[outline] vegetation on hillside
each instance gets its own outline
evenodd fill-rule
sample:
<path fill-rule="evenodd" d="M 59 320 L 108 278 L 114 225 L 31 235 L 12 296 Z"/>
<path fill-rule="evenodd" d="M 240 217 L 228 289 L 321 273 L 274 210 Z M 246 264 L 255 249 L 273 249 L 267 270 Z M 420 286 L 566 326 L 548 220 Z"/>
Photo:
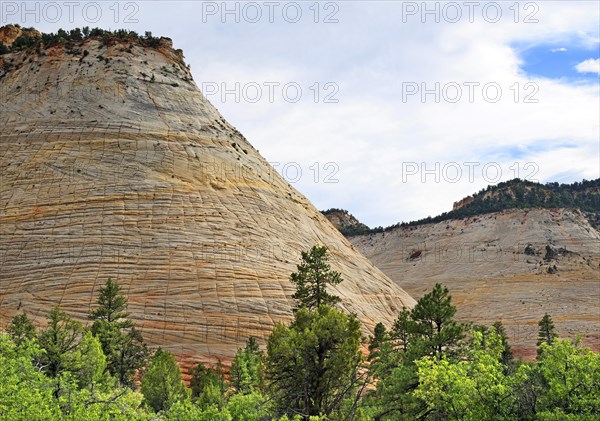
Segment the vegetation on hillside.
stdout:
<path fill-rule="evenodd" d="M 600 227 L 600 178 L 591 181 L 585 180 L 568 184 L 550 183 L 542 184 L 520 179 L 515 179 L 489 186 L 470 197 L 472 201 L 457 209 L 433 217 L 429 217 L 415 221 L 398 223 L 385 228 L 378 227 L 357 232 L 341 232 L 347 236 L 387 232 L 402 227 L 407 227 L 440 222 L 452 219 L 456 219 L 513 209 L 544 208 L 563 208 L 578 209 L 585 213 L 592 226 Z"/>
<path fill-rule="evenodd" d="M 360 222 L 351 214 L 345 210 L 336 208 L 332 208 L 321 212 L 325 216 L 333 222 L 336 227 L 344 236 L 348 237 L 368 233 L 372 230 L 368 226 Z M 337 223 L 333 221 L 337 221 Z"/>
<path fill-rule="evenodd" d="M 316 246 L 303 254 L 297 270 L 289 278 L 297 285 L 295 318 L 288 324 L 277 324 L 263 352 L 253 337 L 237 353 L 228 373 L 218 363 L 214 368 L 201 363 L 191 368 L 189 389 L 185 385 L 173 354 L 160 348 L 151 355 L 127 313 L 127 301 L 118 284 L 110 279 L 100 291 L 96 307 L 91 313 L 92 327 L 88 330 L 56 306 L 49 313 L 47 327 L 38 331 L 25 313 L 15 316 L 6 333 L 0 333 L 0 420 L 133 420 L 277 421 L 408 420 L 596 420 L 600 415 L 600 355 L 581 347 L 580 342 L 560 339 L 548 314 L 539 322 L 538 359 L 534 362 L 515 361 L 500 321 L 490 327 L 457 323 L 449 290 L 438 284 L 420 299 L 412 310 L 402 309 L 390 330 L 380 323 L 368 339 L 362 338 L 358 318 L 333 306 L 340 301 L 328 288 L 343 281 L 329 266 L 327 249 Z M 362 345 L 368 346 L 368 356 L 361 352 Z"/>
<path fill-rule="evenodd" d="M 542 184 L 520 179 L 515 179 L 487 187 L 472 196 L 473 201 L 464 206 L 452 211 L 444 213 L 434 218 L 427 218 L 419 221 L 411 222 L 404 225 L 415 225 L 423 223 L 433 223 L 450 219 L 483 214 L 511 209 L 542 208 L 572 208 L 587 212 L 600 213 L 600 178 L 592 181 L 585 180 L 568 184 L 550 183 Z"/>
<path fill-rule="evenodd" d="M 55 33 L 42 33 L 36 37 L 37 31 L 33 28 L 23 28 L 24 33 L 14 40 L 10 46 L 6 46 L 4 43 L 0 42 L 0 55 L 10 52 L 27 50 L 40 52 L 43 49 L 50 48 L 54 46 L 61 45 L 68 47 L 75 43 L 90 39 L 100 39 L 104 45 L 108 45 L 113 41 L 139 42 L 141 45 L 152 48 L 157 48 L 160 43 L 160 38 L 152 36 L 152 32 L 146 32 L 143 37 L 134 31 L 123 29 L 112 31 L 99 28 L 90 28 L 86 26 L 82 28 L 75 28 L 68 31 L 61 28 Z"/>

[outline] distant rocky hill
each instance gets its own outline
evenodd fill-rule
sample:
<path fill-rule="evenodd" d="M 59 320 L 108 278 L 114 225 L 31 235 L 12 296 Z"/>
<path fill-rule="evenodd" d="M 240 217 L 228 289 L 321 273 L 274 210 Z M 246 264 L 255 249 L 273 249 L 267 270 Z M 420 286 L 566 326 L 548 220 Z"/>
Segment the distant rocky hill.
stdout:
<path fill-rule="evenodd" d="M 22 40 L 37 39 L 41 39 L 42 35 L 41 33 L 33 28 L 22 28 L 18 25 L 7 25 L 0 28 L 0 53 L 5 53 L 12 49 L 20 49 L 21 45 L 15 42 L 19 37 Z"/>
<path fill-rule="evenodd" d="M 350 241 L 380 269 L 416 298 L 421 296 L 438 282 L 448 286 L 458 308 L 457 318 L 488 325 L 500 319 L 507 328 L 511 344 L 519 357 L 534 358 L 538 320 L 546 313 L 551 314 L 561 335 L 573 338 L 581 334 L 585 344 L 600 352 L 600 232 L 591 225 L 589 215 L 576 208 L 543 208 L 491 210 L 497 206 L 520 203 L 522 183 L 479 192 L 472 201 L 463 202 L 453 213 L 477 211 L 476 214 L 434 221 L 396 226 L 381 232 L 352 236 Z M 562 191 L 565 202 L 572 196 L 585 209 L 592 210 L 584 205 L 596 201 L 597 181 L 583 183 L 585 188 Z M 533 185 L 531 190 L 525 190 L 524 196 L 535 194 L 541 200 L 541 191 L 546 197 L 557 190 L 538 190 L 540 185 Z"/>
<path fill-rule="evenodd" d="M 496 212 L 512 209 L 548 209 L 555 208 L 578 209 L 583 212 L 591 224 L 596 227 L 600 227 L 600 178 L 591 181 L 585 180 L 568 184 L 550 183 L 542 184 L 520 179 L 515 179 L 489 186 L 474 194 L 454 203 L 452 211 L 445 212 L 435 217 L 431 217 L 407 223 L 400 223 L 384 229 L 389 231 L 400 226 L 413 226 L 430 223 L 435 223 L 447 220 Z"/>
<path fill-rule="evenodd" d="M 360 222 L 351 214 L 345 210 L 333 208 L 321 212 L 344 236 L 349 237 L 370 232 L 372 231 L 368 226 Z"/>
<path fill-rule="evenodd" d="M 400 227 L 415 226 L 471 216 L 480 215 L 512 209 L 548 209 L 555 208 L 578 209 L 583 213 L 593 227 L 600 228 L 600 178 L 593 180 L 585 180 L 568 184 L 550 183 L 542 184 L 519 179 L 515 179 L 490 186 L 472 195 L 455 202 L 451 211 L 443 213 L 435 217 L 429 217 L 415 221 L 398 223 L 385 228 L 380 227 L 364 229 L 364 225 L 357 221 L 353 223 L 361 228 L 356 230 L 341 228 L 342 233 L 348 237 L 361 234 L 387 232 Z M 336 214 L 347 211 L 336 210 Z M 334 221 L 330 219 L 336 226 Z"/>
<path fill-rule="evenodd" d="M 561 334 L 570 337 L 582 335 L 586 344 L 600 352 L 600 233 L 597 229 L 600 218 L 600 179 L 566 184 L 550 183 L 544 185 L 516 179 L 490 187 L 454 203 L 453 210 L 433 218 L 374 229 L 357 234 L 351 230 L 343 231 L 358 250 L 414 297 L 420 297 L 438 282 L 448 286 L 458 307 L 458 318 L 488 325 L 499 319 L 507 326 L 512 345 L 519 356 L 534 358 L 537 322 L 546 312 L 552 315 Z M 335 224 L 336 211 L 327 215 Z M 353 225 L 361 224 L 354 219 Z"/>
<path fill-rule="evenodd" d="M 458 307 L 458 317 L 466 321 L 488 324 L 500 319 L 507 327 L 512 344 L 519 356 L 530 358 L 534 356 L 538 321 L 546 312 L 552 315 L 561 334 L 570 337 L 582 335 L 586 344 L 600 352 L 600 227 L 600 179 L 564 184 L 552 183 L 542 184 L 516 179 L 484 189 L 453 204 L 453 210 L 433 218 L 368 230 L 358 234 L 352 230 L 342 231 L 360 251 L 415 298 L 420 297 L 438 281 L 448 286 Z M 336 224 L 336 211 L 325 214 Z M 353 219 L 353 226 L 361 224 Z"/>
<path fill-rule="evenodd" d="M 124 31 L 111 32 L 89 28 L 45 34 L 12 26 L 0 28 L 0 38 L 4 46 L 0 59 L 0 317 L 1 330 L 15 314 L 25 311 L 41 325 L 51 306 L 58 305 L 84 323 L 101 287 L 110 276 L 121 284 L 129 299 L 129 312 L 150 344 L 168 349 L 187 361 L 230 359 L 251 335 L 263 343 L 276 323 L 292 319 L 294 285 L 288 280 L 300 259 L 300 253 L 319 243 L 330 247 L 332 268 L 342 273 L 344 282 L 334 288 L 345 309 L 358 315 L 367 335 L 379 321 L 390 325 L 403 306 L 411 307 L 415 301 L 354 248 L 303 195 L 290 186 L 240 133 L 210 104 L 198 89 L 183 58 L 183 52 L 172 48 L 172 40 Z"/>
<path fill-rule="evenodd" d="M 501 211 L 509 209 L 543 209 L 557 208 L 578 209 L 587 214 L 591 217 L 591 222 L 595 223 L 600 216 L 600 178 L 593 180 L 585 180 L 568 184 L 550 183 L 542 184 L 520 179 L 515 179 L 488 187 L 473 195 L 454 203 L 452 211 L 441 215 L 436 218 L 432 218 L 431 222 L 437 222 L 443 220 Z"/>

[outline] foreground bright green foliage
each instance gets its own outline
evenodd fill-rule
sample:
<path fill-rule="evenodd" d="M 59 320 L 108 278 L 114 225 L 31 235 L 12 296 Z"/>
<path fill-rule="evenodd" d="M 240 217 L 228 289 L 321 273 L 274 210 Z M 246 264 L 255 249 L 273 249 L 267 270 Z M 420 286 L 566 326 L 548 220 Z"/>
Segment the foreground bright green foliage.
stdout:
<path fill-rule="evenodd" d="M 0 333 L 0 420 L 134 420 L 279 421 L 457 420 L 470 421 L 502 420 L 551 421 L 600 419 L 600 355 L 581 347 L 580 343 L 558 338 L 551 317 L 547 315 L 539 322 L 538 361 L 526 363 L 514 360 L 502 324 L 498 322 L 491 327 L 462 325 L 454 320 L 455 310 L 448 290 L 439 285 L 420 299 L 414 309 L 401 311 L 391 330 L 379 323 L 368 341 L 368 356 L 362 356 L 361 346 L 366 347 L 358 319 L 331 306 L 335 301 L 325 291 L 330 277 L 339 278 L 330 270 L 323 248 L 303 254 L 304 262 L 292 278 L 301 279 L 294 320 L 288 325 L 277 325 L 268 341 L 266 355 L 253 337 L 249 338 L 244 348 L 240 348 L 228 373 L 219 363 L 214 368 L 201 363 L 190 369 L 190 387 L 186 389 L 174 355 L 160 348 L 149 358 L 143 339 L 126 313 L 127 301 L 116 282 L 109 280 L 101 290 L 97 308 L 90 314 L 93 324 L 89 331 L 57 307 L 49 311 L 47 327 L 37 331 L 25 313 L 15 316 L 6 333 Z M 317 282 L 312 277 L 328 274 Z"/>

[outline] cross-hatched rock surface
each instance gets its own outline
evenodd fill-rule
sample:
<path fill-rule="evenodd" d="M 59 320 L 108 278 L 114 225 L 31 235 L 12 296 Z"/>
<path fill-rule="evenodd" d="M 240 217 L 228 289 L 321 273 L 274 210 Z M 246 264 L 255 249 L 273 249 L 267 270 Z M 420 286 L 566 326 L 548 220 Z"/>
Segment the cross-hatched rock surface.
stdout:
<path fill-rule="evenodd" d="M 354 248 L 305 197 L 286 182 L 233 126 L 201 95 L 179 53 L 163 41 L 157 49 L 142 47 L 139 43 L 112 40 L 108 46 L 95 38 L 70 47 L 59 46 L 37 52 L 8 53 L 0 57 L 0 278 L 0 329 L 18 312 L 27 311 L 41 326 L 50 307 L 57 304 L 83 322 L 97 299 L 98 290 L 110 276 L 120 283 L 128 297 L 130 314 L 150 344 L 168 349 L 184 360 L 230 359 L 251 334 L 264 342 L 276 322 L 291 320 L 294 286 L 288 281 L 303 251 L 318 243 L 329 246 L 333 270 L 341 271 L 344 282 L 331 290 L 342 298 L 342 307 L 357 314 L 367 334 L 377 322 L 391 323 L 403 306 L 411 307 L 415 301 Z"/>

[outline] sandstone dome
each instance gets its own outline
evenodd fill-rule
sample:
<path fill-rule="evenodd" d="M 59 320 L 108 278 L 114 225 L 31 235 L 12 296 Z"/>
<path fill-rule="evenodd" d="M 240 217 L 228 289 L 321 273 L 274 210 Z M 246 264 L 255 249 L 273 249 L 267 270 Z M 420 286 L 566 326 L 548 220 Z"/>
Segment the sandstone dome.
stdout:
<path fill-rule="evenodd" d="M 229 359 L 251 334 L 264 341 L 276 322 L 291 320 L 293 286 L 288 279 L 303 251 L 318 243 L 330 247 L 332 268 L 341 272 L 344 282 L 332 290 L 342 298 L 342 307 L 357 314 L 367 334 L 377 322 L 391 323 L 403 306 L 412 307 L 415 301 L 354 248 L 304 196 L 287 183 L 231 124 L 205 99 L 194 82 L 180 50 L 174 50 L 167 38 L 152 48 L 133 40 L 91 38 L 70 45 L 53 47 L 37 52 L 12 52 L 0 56 L 0 328 L 4 328 L 14 315 L 24 310 L 40 325 L 51 306 L 57 305 L 83 322 L 96 301 L 98 290 L 110 277 L 118 281 L 128 296 L 130 314 L 149 343 L 170 350 L 185 360 Z"/>

